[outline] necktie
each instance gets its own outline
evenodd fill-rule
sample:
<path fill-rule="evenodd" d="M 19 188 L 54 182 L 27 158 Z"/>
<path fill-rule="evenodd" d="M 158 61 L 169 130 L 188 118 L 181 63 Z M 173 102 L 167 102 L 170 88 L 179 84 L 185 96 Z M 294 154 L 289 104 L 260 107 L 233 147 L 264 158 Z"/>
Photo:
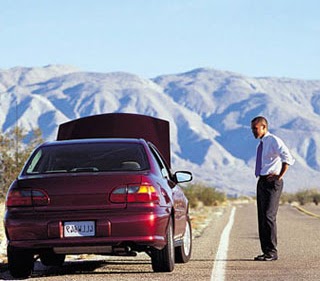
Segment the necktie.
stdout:
<path fill-rule="evenodd" d="M 261 169 L 262 165 L 262 155 L 263 143 L 261 140 L 260 142 L 257 149 L 256 162 L 255 175 L 256 177 L 260 176 Z"/>

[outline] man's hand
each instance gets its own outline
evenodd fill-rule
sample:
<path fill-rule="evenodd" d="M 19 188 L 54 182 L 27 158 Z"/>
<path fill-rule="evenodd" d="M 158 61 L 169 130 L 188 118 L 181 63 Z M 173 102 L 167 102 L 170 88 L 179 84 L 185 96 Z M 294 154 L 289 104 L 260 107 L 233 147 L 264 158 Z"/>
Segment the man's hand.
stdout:
<path fill-rule="evenodd" d="M 269 174 L 267 177 L 267 181 L 271 182 L 272 181 L 280 180 L 282 179 L 284 175 L 287 171 L 289 167 L 289 164 L 288 164 L 284 162 L 282 163 L 282 167 L 279 175 L 275 174 Z"/>
<path fill-rule="evenodd" d="M 267 177 L 267 181 L 271 182 L 274 181 L 280 180 L 283 178 L 279 175 L 275 174 L 269 174 Z"/>

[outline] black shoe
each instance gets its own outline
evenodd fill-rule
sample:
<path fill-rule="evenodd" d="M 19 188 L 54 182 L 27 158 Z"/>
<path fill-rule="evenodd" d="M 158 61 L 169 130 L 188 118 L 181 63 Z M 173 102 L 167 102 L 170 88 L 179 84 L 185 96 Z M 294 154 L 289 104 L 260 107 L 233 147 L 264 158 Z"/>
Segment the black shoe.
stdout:
<path fill-rule="evenodd" d="M 254 258 L 255 261 L 264 261 L 265 255 L 266 254 L 261 254 L 263 255 L 259 255 L 255 257 Z"/>
<path fill-rule="evenodd" d="M 265 254 L 261 254 L 263 255 L 259 255 L 254 258 L 255 261 L 274 261 L 278 259 L 277 255 Z"/>
<path fill-rule="evenodd" d="M 268 254 L 270 255 L 265 255 L 264 257 L 264 261 L 273 261 L 278 260 L 278 256 L 276 255 L 272 255 Z"/>

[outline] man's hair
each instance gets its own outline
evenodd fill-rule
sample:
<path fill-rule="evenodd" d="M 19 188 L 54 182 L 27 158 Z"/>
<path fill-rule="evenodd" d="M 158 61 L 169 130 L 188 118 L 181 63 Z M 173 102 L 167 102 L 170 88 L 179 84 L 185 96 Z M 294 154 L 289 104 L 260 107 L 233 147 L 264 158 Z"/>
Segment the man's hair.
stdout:
<path fill-rule="evenodd" d="M 260 123 L 266 126 L 267 129 L 268 127 L 268 122 L 266 118 L 262 116 L 259 116 L 255 117 L 253 120 L 252 118 L 251 124 L 258 123 Z"/>

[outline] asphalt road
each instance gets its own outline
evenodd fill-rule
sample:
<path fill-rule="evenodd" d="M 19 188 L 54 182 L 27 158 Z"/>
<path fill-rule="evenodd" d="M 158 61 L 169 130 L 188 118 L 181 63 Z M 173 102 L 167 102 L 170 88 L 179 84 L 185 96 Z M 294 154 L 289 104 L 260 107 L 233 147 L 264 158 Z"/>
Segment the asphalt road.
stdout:
<path fill-rule="evenodd" d="M 300 281 L 308 280 L 313 281 L 320 280 L 320 220 L 306 215 L 289 205 L 281 206 L 278 215 L 278 246 L 279 260 L 270 262 L 261 262 L 253 261 L 252 258 L 260 252 L 257 230 L 255 205 L 250 204 L 248 205 L 241 205 L 237 207 L 234 226 L 230 236 L 230 242 L 226 268 L 226 281 L 236 280 L 239 281 L 261 280 L 266 281 L 271 280 Z"/>
<path fill-rule="evenodd" d="M 254 204 L 237 204 L 235 207 L 234 222 L 231 229 L 228 246 L 227 259 L 216 259 L 221 235 L 230 218 L 231 206 L 227 207 L 215 215 L 210 223 L 201 236 L 194 239 L 192 260 L 186 264 L 176 264 L 174 271 L 170 273 L 153 273 L 149 257 L 143 254 L 133 258 L 122 258 L 94 256 L 89 260 L 69 260 L 61 267 L 46 267 L 37 262 L 31 280 L 164 280 L 168 281 L 175 280 L 204 280 L 229 281 L 233 280 L 240 281 L 261 280 L 266 281 L 271 280 L 275 281 L 320 280 L 320 220 L 306 215 L 287 205 L 280 207 L 278 218 L 278 240 L 279 260 L 271 262 L 261 262 L 253 261 L 253 257 L 260 253 L 256 219 L 256 208 Z M 223 277 L 212 278 L 214 265 L 220 264 L 224 263 Z M 5 270 L 0 273 L 0 279 L 12 280 L 10 274 Z"/>

